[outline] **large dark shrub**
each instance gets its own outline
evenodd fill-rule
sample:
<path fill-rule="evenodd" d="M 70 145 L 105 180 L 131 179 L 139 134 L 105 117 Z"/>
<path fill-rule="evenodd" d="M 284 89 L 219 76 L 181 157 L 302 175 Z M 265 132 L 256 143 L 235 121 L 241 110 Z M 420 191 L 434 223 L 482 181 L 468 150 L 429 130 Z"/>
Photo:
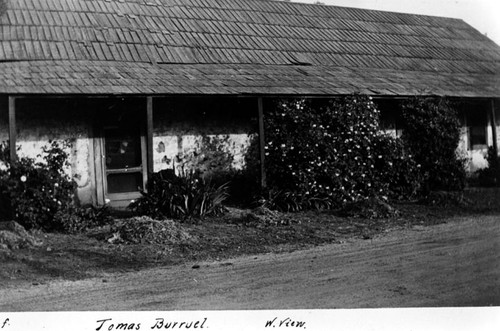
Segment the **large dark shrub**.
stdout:
<path fill-rule="evenodd" d="M 417 163 L 402 140 L 386 135 L 382 134 L 374 137 L 374 144 L 375 154 L 382 156 L 375 165 L 377 178 L 380 182 L 385 184 L 390 198 L 397 200 L 405 200 L 415 198 L 419 195 L 421 187 L 422 177 L 420 169 L 421 165 Z"/>
<path fill-rule="evenodd" d="M 224 205 L 242 207 L 251 207 L 254 202 L 255 198 L 260 192 L 259 180 L 259 173 L 255 171 L 246 165 L 243 169 L 233 169 L 226 171 L 215 172 L 208 176 L 206 180 L 210 181 L 214 187 L 223 186 L 221 185 L 227 186 L 227 198 L 224 203 Z"/>
<path fill-rule="evenodd" d="M 207 216 L 220 214 L 225 210 L 222 204 L 227 198 L 227 184 L 216 186 L 196 172 L 190 172 L 182 176 L 178 176 L 171 170 L 165 170 L 153 174 L 148 182 L 147 188 L 147 192 L 142 192 L 142 196 L 131 204 L 129 208 L 137 214 L 142 215 L 159 218 L 164 217 L 179 219 L 184 219 L 193 217 L 200 218 Z"/>
<path fill-rule="evenodd" d="M 267 195 L 268 204 L 279 209 L 328 208 L 373 197 L 388 198 L 392 192 L 400 196 L 412 195 L 418 185 L 418 175 L 414 170 L 417 166 L 410 153 L 405 153 L 401 143 L 379 132 L 379 112 L 369 96 L 353 95 L 342 98 L 326 101 L 295 99 L 277 101 L 274 110 L 266 114 L 266 168 L 269 186 L 271 190 Z"/>
<path fill-rule="evenodd" d="M 466 179 L 465 166 L 465 161 L 458 156 L 457 152 L 460 136 L 460 124 L 457 113 L 450 102 L 442 98 L 414 97 L 402 103 L 403 131 L 402 138 L 412 154 L 416 162 L 420 164 L 423 177 L 423 189 L 425 193 L 434 190 L 460 190 L 464 188 Z"/>

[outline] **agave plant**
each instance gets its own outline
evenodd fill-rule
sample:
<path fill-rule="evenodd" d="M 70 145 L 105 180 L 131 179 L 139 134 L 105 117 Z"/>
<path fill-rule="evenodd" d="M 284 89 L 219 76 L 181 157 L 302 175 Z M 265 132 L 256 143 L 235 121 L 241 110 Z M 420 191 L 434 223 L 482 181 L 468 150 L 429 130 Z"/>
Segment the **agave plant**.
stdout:
<path fill-rule="evenodd" d="M 228 197 L 228 183 L 217 186 L 213 185 L 209 180 L 205 180 L 199 173 L 193 172 L 177 175 L 172 171 L 162 171 L 153 175 L 149 183 L 147 192 L 141 192 L 142 196 L 128 207 L 138 214 L 154 217 L 166 217 L 178 219 L 195 218 L 202 218 L 206 216 L 218 215 L 225 211 L 223 203 Z"/>

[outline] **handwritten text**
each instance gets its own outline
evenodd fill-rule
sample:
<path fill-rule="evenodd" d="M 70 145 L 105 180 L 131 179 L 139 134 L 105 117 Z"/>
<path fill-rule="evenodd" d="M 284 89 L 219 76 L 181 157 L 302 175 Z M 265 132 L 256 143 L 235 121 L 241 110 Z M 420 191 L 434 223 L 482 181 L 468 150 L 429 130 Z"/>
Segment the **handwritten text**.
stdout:
<path fill-rule="evenodd" d="M 278 317 L 273 318 L 275 319 L 269 320 L 267 321 L 265 325 L 266 328 L 271 327 L 275 328 L 276 327 L 281 328 L 285 327 L 286 328 L 294 327 L 295 328 L 306 328 L 305 326 L 306 322 L 300 321 L 295 321 L 288 317 L 284 319 L 278 321 Z"/>

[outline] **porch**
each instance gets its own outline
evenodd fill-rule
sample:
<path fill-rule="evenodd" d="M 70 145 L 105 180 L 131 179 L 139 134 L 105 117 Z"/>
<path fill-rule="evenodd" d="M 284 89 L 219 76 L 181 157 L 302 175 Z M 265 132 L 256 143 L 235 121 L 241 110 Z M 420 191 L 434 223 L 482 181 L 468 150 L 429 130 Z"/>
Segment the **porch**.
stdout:
<path fill-rule="evenodd" d="M 24 156 L 36 158 L 44 144 L 51 140 L 71 142 L 69 166 L 65 171 L 76 181 L 78 201 L 83 204 L 102 205 L 108 203 L 114 207 L 124 207 L 140 196 L 140 190 L 144 189 L 149 176 L 154 172 L 169 169 L 179 172 L 195 169 L 205 172 L 243 168 L 252 142 L 260 146 L 254 156 L 259 167 L 260 182 L 263 187 L 266 183 L 264 168 L 264 112 L 271 104 L 273 97 L 245 96 L 199 96 L 162 95 L 156 96 L 132 95 L 96 95 L 92 96 L 70 95 L 49 96 L 33 95 L 0 97 L 0 142 L 9 140 L 11 160 Z M 500 110 L 498 101 L 491 99 L 460 99 L 460 113 L 463 129 L 459 151 L 469 158 L 469 172 L 486 166 L 485 156 L 489 145 L 497 150 Z M 375 97 L 381 112 L 381 129 L 395 136 L 402 134 L 396 107 L 402 98 L 388 97 Z"/>

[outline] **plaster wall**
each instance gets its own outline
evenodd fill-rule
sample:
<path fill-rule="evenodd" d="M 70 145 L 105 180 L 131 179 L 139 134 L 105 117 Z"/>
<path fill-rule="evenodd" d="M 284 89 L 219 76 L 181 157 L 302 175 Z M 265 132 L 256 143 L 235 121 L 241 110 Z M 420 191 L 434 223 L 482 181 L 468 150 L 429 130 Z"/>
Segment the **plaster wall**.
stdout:
<path fill-rule="evenodd" d="M 87 113 L 76 107 L 73 101 L 58 99 L 37 99 L 27 98 L 16 100 L 16 109 L 17 144 L 19 157 L 29 157 L 42 162 L 42 148 L 52 141 L 63 142 L 68 140 L 69 146 L 65 149 L 69 156 L 69 165 L 64 171 L 77 183 L 77 197 L 81 204 L 93 203 L 92 193 L 93 191 L 91 178 L 92 174 L 93 157 L 91 133 L 91 122 Z M 8 130 L 3 130 L 4 126 L 8 127 L 8 123 L 0 123 L 0 141 L 8 141 Z"/>
<path fill-rule="evenodd" d="M 172 168 L 178 173 L 183 171 L 198 170 L 204 174 L 208 174 L 213 171 L 235 170 L 242 169 L 245 165 L 245 155 L 255 135 L 255 126 L 256 118 L 251 117 L 257 115 L 257 108 L 253 109 L 251 103 L 243 104 L 232 98 L 221 103 L 213 102 L 172 102 L 165 102 L 157 104 L 154 109 L 153 152 L 154 172 Z"/>
<path fill-rule="evenodd" d="M 245 155 L 251 143 L 253 135 L 249 134 L 236 134 L 214 135 L 193 131 L 189 133 L 185 133 L 169 134 L 160 130 L 154 131 L 153 142 L 153 159 L 155 172 L 168 169 L 177 169 L 179 172 L 184 166 L 187 171 L 194 170 L 198 167 L 204 167 L 200 164 L 204 158 L 210 158 L 214 151 L 212 150 L 207 150 L 207 145 L 203 143 L 208 139 L 211 141 L 220 141 L 218 152 L 229 154 L 232 160 L 229 168 L 239 170 L 243 168 L 245 164 Z"/>

